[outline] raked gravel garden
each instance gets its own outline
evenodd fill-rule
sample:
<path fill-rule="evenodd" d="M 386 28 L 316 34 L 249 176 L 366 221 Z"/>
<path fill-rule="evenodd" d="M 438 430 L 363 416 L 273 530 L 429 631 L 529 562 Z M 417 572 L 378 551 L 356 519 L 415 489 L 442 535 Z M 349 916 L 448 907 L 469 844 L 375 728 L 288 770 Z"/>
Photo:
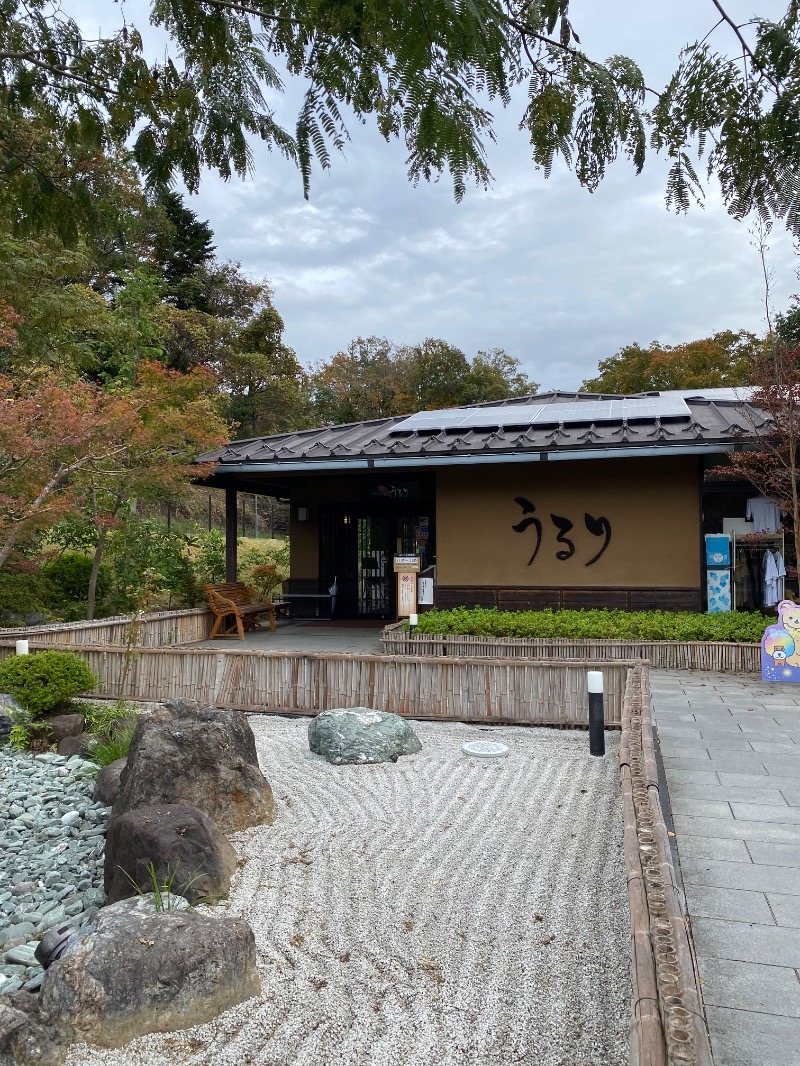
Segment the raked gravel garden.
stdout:
<path fill-rule="evenodd" d="M 262 1066 L 481 1066 L 622 1066 L 627 1062 L 631 988 L 628 905 L 622 857 L 617 734 L 608 734 L 606 759 L 590 758 L 587 733 L 523 727 L 481 729 L 464 724 L 413 723 L 423 749 L 392 764 L 334 766 L 308 751 L 308 719 L 252 716 L 259 761 L 275 795 L 276 822 L 232 835 L 239 859 L 229 900 L 201 912 L 245 917 L 255 934 L 261 995 L 192 1030 L 145 1036 L 116 1051 L 73 1044 L 66 1066 L 237 1066 L 254 1062 Z M 81 760 L 29 758 L 0 749 L 4 803 L 0 817 L 2 848 L 1 936 L 16 928 L 17 949 L 4 950 L 0 970 L 10 982 L 35 987 L 37 974 L 25 964 L 38 936 L 59 916 L 88 914 L 101 902 L 102 830 L 108 811 L 91 801 L 92 784 Z M 510 747 L 504 759 L 475 759 L 461 752 L 463 741 L 492 738 Z"/>

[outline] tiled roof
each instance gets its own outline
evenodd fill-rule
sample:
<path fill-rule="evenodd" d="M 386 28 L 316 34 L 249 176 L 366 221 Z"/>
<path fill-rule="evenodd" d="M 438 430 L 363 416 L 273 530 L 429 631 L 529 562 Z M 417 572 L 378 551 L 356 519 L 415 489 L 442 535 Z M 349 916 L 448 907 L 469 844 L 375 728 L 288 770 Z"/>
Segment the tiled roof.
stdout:
<path fill-rule="evenodd" d="M 663 399 L 663 410 L 673 413 L 661 418 L 656 414 L 611 420 L 602 416 L 620 396 L 555 392 L 444 411 L 442 423 L 458 421 L 458 412 L 466 415 L 466 423 L 454 428 L 404 429 L 408 415 L 239 441 L 235 441 L 199 457 L 199 461 L 220 463 L 219 472 L 242 468 L 277 472 L 283 467 L 301 463 L 317 469 L 331 469 L 383 460 L 395 463 L 428 461 L 433 465 L 467 461 L 472 456 L 495 462 L 520 458 L 578 458 L 589 453 L 612 456 L 632 451 L 642 455 L 642 450 L 721 451 L 765 429 L 765 416 L 746 401 L 750 390 L 711 389 L 629 394 L 628 400 L 654 399 L 654 411 Z M 543 412 L 534 423 L 514 425 L 514 407 L 542 405 Z M 497 425 L 469 428 L 469 412 L 480 412 L 479 422 L 496 409 Z M 592 418 L 582 419 L 575 415 L 575 406 L 591 402 Z M 562 422 L 558 417 L 558 405 L 569 405 L 570 417 Z M 675 397 L 685 401 L 685 413 L 675 415 Z"/>

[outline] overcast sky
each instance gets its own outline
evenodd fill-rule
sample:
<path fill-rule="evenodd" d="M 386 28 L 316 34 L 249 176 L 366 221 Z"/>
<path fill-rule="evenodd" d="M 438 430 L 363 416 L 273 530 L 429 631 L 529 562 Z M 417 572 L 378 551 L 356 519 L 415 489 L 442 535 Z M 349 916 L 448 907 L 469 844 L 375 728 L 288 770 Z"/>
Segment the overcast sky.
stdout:
<path fill-rule="evenodd" d="M 473 356 L 480 349 L 504 347 L 542 387 L 576 388 L 625 343 L 681 343 L 724 329 L 764 331 L 764 286 L 750 222 L 736 223 L 726 213 L 712 184 L 706 206 L 679 217 L 664 208 L 665 164 L 652 154 L 639 177 L 624 160 L 615 165 L 596 194 L 586 192 L 562 164 L 547 181 L 532 165 L 525 135 L 517 130 L 525 95 L 498 117 L 498 143 L 488 149 L 494 183 L 488 191 L 470 187 L 463 203 L 455 204 L 449 180 L 413 188 L 406 179 L 402 146 L 386 144 L 372 127 L 351 126 L 353 141 L 328 173 L 315 172 L 309 203 L 303 199 L 300 176 L 290 163 L 254 144 L 255 174 L 251 180 L 226 183 L 209 174 L 189 206 L 213 226 L 218 256 L 238 260 L 250 275 L 270 278 L 286 329 L 285 338 L 305 364 L 329 357 L 357 336 L 380 335 L 402 344 L 439 336 Z M 622 52 L 640 61 L 649 85 L 660 89 L 674 68 L 681 47 L 705 35 L 717 20 L 712 0 L 573 0 L 571 19 L 589 55 L 599 58 Z M 780 311 L 799 288 L 792 242 L 779 228 L 769 237 L 774 307 Z M 786 6 L 778 0 L 728 0 L 726 7 L 741 22 L 754 13 L 776 18 Z M 109 5 L 101 0 L 83 0 L 84 13 L 108 29 Z M 294 117 L 291 89 L 276 116 L 291 128 Z M 712 39 L 722 51 L 733 49 L 732 37 L 721 27 Z M 140 3 L 125 4 L 129 19 L 139 24 Z"/>

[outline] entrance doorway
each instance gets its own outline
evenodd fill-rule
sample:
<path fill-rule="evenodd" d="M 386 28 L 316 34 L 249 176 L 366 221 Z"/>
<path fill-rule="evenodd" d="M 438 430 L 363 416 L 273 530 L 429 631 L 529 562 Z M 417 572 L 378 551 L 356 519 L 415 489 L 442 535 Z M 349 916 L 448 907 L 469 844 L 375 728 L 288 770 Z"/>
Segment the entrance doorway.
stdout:
<path fill-rule="evenodd" d="M 321 514 L 320 537 L 320 573 L 324 588 L 336 584 L 337 591 L 335 612 L 337 617 L 392 619 L 396 618 L 396 583 L 393 568 L 394 553 L 416 553 L 421 555 L 423 569 L 433 561 L 434 555 L 432 514 L 419 514 L 419 506 L 411 514 L 405 507 L 401 513 L 385 510 L 381 513 L 355 507 L 348 509 L 328 509 Z"/>

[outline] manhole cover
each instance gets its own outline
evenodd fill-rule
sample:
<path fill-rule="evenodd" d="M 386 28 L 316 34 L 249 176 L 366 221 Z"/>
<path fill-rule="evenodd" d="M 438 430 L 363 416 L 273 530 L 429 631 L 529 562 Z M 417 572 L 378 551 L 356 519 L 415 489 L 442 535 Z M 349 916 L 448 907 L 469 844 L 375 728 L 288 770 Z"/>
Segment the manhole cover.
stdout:
<path fill-rule="evenodd" d="M 464 743 L 461 750 L 470 756 L 484 758 L 500 758 L 506 756 L 509 750 L 507 746 L 501 743 L 488 741 L 477 740 Z"/>

